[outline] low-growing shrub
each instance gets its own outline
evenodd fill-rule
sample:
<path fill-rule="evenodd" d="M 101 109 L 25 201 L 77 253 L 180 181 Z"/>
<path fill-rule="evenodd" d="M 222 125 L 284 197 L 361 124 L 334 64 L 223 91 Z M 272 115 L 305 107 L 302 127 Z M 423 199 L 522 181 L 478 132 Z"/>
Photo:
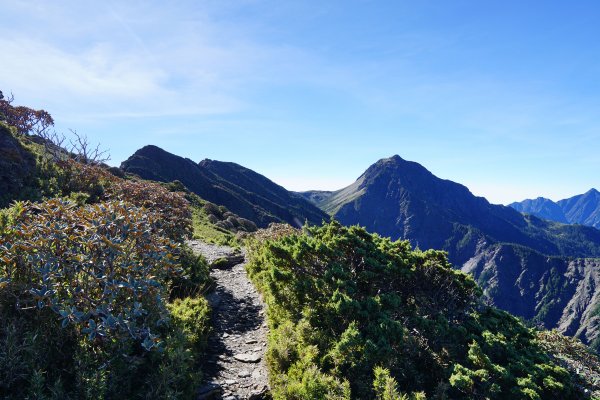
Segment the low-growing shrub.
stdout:
<path fill-rule="evenodd" d="M 188 297 L 181 299 L 177 299 L 168 305 L 172 321 L 184 333 L 188 340 L 196 351 L 200 352 L 204 349 L 210 329 L 210 310 L 207 299 L 200 297 Z"/>
<path fill-rule="evenodd" d="M 95 203 L 101 201 L 124 201 L 139 207 L 143 207 L 161 215 L 161 223 L 162 234 L 176 241 L 180 241 L 191 236 L 192 230 L 191 212 L 189 204 L 183 193 L 170 191 L 162 185 L 148 181 L 120 179 L 101 166 L 96 165 L 82 164 L 72 160 L 66 160 L 59 163 L 60 167 L 64 171 L 62 180 L 63 194 L 67 195 L 73 193 L 83 193 L 88 195 L 87 203 Z"/>
<path fill-rule="evenodd" d="M 179 248 L 179 262 L 181 269 L 180 274 L 173 276 L 169 284 L 170 299 L 201 296 L 207 289 L 211 281 L 209 274 L 209 266 L 206 260 L 202 255 L 195 253 L 185 244 Z"/>
<path fill-rule="evenodd" d="M 307 227 L 303 232 L 272 228 L 270 232 L 259 232 L 249 246 L 250 261 L 246 269 L 263 294 L 268 305 L 269 343 L 267 358 L 274 398 L 279 399 L 298 398 L 409 399 L 440 398 L 465 399 L 480 398 L 501 399 L 546 398 L 578 399 L 568 372 L 555 363 L 536 342 L 534 332 L 509 314 L 486 306 L 479 302 L 480 290 L 471 277 L 453 269 L 443 252 L 412 250 L 408 242 L 391 240 L 370 234 L 360 227 L 344 227 L 335 221 L 320 227 Z"/>
<path fill-rule="evenodd" d="M 88 158 L 81 164 L 75 160 L 80 154 L 71 154 L 41 137 L 16 135 L 15 129 L 0 122 L 0 139 L 5 145 L 0 164 L 6 167 L 1 175 L 0 207 L 11 207 L 0 212 L 0 399 L 194 399 L 201 376 L 201 351 L 208 335 L 209 306 L 202 294 L 209 280 L 207 262 L 182 244 L 192 233 L 192 214 L 184 193 L 169 191 L 176 188 L 139 180 L 127 180 L 120 169 L 103 166 Z"/>

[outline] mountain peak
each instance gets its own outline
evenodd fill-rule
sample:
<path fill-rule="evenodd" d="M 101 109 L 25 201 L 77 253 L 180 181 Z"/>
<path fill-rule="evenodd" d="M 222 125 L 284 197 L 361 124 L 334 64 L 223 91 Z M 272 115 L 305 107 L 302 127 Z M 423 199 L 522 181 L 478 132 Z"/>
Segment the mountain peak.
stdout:
<path fill-rule="evenodd" d="M 394 155 L 387 158 L 382 158 L 368 168 L 363 175 L 365 177 L 373 177 L 385 172 L 396 174 L 400 173 L 402 175 L 410 176 L 410 175 L 423 177 L 433 175 L 423 166 L 416 162 L 406 160 L 398 155 Z"/>
<path fill-rule="evenodd" d="M 375 165 L 379 164 L 398 165 L 396 166 L 405 165 L 413 162 L 408 161 L 396 154 L 390 157 L 381 159 L 376 162 Z"/>
<path fill-rule="evenodd" d="M 397 155 L 390 156 L 392 157 L 382 159 L 382 161 L 387 161 L 399 163 L 406 162 L 403 158 L 396 154 Z"/>
<path fill-rule="evenodd" d="M 155 145 L 147 145 L 137 150 L 134 154 L 140 155 L 141 154 L 163 153 L 167 153 L 165 150 Z"/>
<path fill-rule="evenodd" d="M 509 206 L 523 213 L 532 214 L 538 217 L 563 223 L 588 225 L 600 229 L 600 192 L 593 187 L 588 192 L 555 202 L 542 197 L 535 199 L 529 199 L 510 204 Z"/>

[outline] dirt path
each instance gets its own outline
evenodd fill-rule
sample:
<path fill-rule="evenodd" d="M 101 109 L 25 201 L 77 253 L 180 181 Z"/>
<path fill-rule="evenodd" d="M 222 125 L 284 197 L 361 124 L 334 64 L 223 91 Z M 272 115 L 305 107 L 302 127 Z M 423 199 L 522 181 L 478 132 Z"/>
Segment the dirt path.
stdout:
<path fill-rule="evenodd" d="M 262 300 L 247 276 L 244 266 L 245 260 L 244 254 L 227 247 L 206 244 L 198 241 L 191 241 L 190 245 L 194 251 L 205 256 L 208 262 L 214 266 L 211 270 L 211 276 L 215 282 L 215 290 L 207 296 L 213 310 L 213 327 L 214 331 L 209 340 L 207 351 L 207 367 L 205 367 L 205 383 L 200 390 L 199 399 L 268 399 L 268 388 L 267 371 L 264 358 L 266 347 L 267 330 Z"/>

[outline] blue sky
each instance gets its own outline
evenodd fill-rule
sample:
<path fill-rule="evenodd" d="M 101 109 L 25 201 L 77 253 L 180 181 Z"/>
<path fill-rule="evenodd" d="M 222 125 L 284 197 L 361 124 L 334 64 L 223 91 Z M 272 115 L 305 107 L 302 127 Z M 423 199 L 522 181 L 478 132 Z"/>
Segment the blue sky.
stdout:
<path fill-rule="evenodd" d="M 440 177 L 457 181 L 493 202 L 503 203 L 541 195 L 556 200 L 599 187 L 600 145 L 600 3 L 593 1 L 304 1 L 96 1 L 0 1 L 0 90 L 15 93 L 16 103 L 48 110 L 55 118 L 58 130 L 74 129 L 109 149 L 115 166 L 145 144 L 153 144 L 196 161 L 206 158 L 238 162 L 293 190 L 337 189 L 352 183 L 373 161 L 396 154 L 420 163 Z"/>

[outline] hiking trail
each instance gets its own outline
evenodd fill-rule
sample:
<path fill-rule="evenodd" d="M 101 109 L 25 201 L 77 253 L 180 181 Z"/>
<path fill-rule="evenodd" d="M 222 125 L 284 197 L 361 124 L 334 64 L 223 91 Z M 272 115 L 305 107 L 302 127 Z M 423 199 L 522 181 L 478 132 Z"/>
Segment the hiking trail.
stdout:
<path fill-rule="evenodd" d="M 229 247 L 209 244 L 194 240 L 188 243 L 195 253 L 203 255 L 211 266 L 210 274 L 214 282 L 214 290 L 207 297 L 212 309 L 212 320 L 213 332 L 209 338 L 206 353 L 207 360 L 204 372 L 204 382 L 199 391 L 198 400 L 221 399 L 227 400 L 244 399 L 270 399 L 267 370 L 265 362 L 265 354 L 267 343 L 267 327 L 265 317 L 265 307 L 259 294 L 245 272 L 245 252 Z"/>

